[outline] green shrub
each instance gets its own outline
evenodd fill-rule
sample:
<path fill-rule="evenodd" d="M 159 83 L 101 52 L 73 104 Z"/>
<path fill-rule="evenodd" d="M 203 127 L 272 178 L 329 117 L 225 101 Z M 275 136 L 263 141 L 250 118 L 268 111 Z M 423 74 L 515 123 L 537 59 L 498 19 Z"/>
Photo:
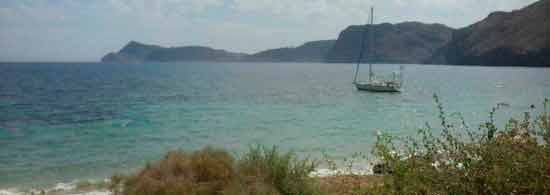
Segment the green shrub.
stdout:
<path fill-rule="evenodd" d="M 470 129 L 462 119 L 462 125 L 454 125 L 449 123 L 438 97 L 434 95 L 439 111 L 439 116 L 441 123 L 441 135 L 437 136 L 432 135 L 432 129 L 429 125 L 419 131 L 418 138 L 399 138 L 380 134 L 373 153 L 392 171 L 383 175 L 384 179 L 384 185 L 371 188 L 370 191 L 386 194 L 542 194 L 550 192 L 550 166 L 549 125 L 550 118 L 547 111 L 548 101 L 545 101 L 545 111 L 533 121 L 527 112 L 522 120 L 511 119 L 504 129 L 498 129 L 493 118 L 498 106 L 491 111 L 489 121 L 484 123 L 475 131 Z M 462 135 L 458 132 L 467 132 Z"/>
<path fill-rule="evenodd" d="M 255 182 L 260 181 L 268 185 L 272 186 L 281 194 L 287 195 L 296 194 L 306 195 L 307 194 L 314 194 L 318 193 L 313 179 L 308 175 L 316 169 L 316 163 L 307 159 L 305 160 L 298 160 L 292 152 L 282 154 L 274 147 L 270 149 L 258 146 L 254 147 L 251 147 L 248 153 L 242 158 L 238 164 L 240 174 L 249 182 Z"/>

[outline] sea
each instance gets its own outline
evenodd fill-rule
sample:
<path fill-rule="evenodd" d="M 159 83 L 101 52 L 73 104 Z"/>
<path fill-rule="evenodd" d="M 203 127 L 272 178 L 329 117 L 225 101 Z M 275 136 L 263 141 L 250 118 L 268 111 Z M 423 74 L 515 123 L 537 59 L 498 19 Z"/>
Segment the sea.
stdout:
<path fill-rule="evenodd" d="M 85 180 L 102 180 L 116 174 L 130 173 L 150 162 L 160 159 L 169 150 L 193 151 L 208 146 L 223 148 L 238 156 L 254 145 L 276 146 L 283 151 L 292 151 L 301 157 L 316 158 L 326 156 L 341 158 L 357 153 L 370 153 L 379 132 L 400 136 L 414 136 L 418 129 L 430 124 L 437 131 L 439 122 L 437 106 L 434 101 L 434 93 L 438 96 L 450 121 L 457 123 L 463 117 L 469 126 L 476 129 L 482 121 L 487 121 L 492 108 L 500 104 L 495 117 L 500 121 L 505 121 L 511 117 L 521 117 L 524 112 L 542 112 L 544 98 L 550 98 L 550 69 L 546 68 L 376 64 L 373 69 L 378 79 L 395 74 L 403 78 L 403 91 L 399 93 L 376 93 L 357 91 L 352 83 L 354 72 L 354 64 L 302 63 L 239 63 L 184 62 L 176 63 L 113 64 L 93 63 L 0 63 L 0 193 L 8 194 L 27 189 L 53 187 Z M 368 74 L 367 67 L 362 65 L 359 79 L 365 80 Z"/>

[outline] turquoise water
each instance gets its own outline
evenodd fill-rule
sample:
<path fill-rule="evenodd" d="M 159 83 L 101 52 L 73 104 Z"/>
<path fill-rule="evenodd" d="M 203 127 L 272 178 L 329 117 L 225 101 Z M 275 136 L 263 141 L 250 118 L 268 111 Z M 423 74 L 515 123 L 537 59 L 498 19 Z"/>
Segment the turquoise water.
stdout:
<path fill-rule="evenodd" d="M 302 155 L 318 156 L 322 152 L 337 156 L 345 156 L 357 152 L 369 152 L 378 129 L 399 135 L 411 135 L 426 122 L 437 124 L 432 94 L 438 93 L 449 113 L 460 111 L 473 127 L 486 118 L 491 107 L 502 102 L 511 104 L 496 115 L 502 120 L 528 110 L 531 103 L 540 106 L 545 97 L 550 97 L 550 69 L 509 67 L 505 68 L 450 66 L 405 65 L 404 77 L 405 81 L 404 92 L 400 94 L 377 94 L 356 91 L 351 83 L 353 66 L 348 64 L 288 63 L 227 63 L 109 64 L 36 63 L 32 64 L 0 64 L 0 188 L 47 185 L 79 179 L 93 179 L 106 178 L 116 172 L 126 172 L 142 165 L 147 161 L 160 158 L 166 150 L 177 149 L 193 150 L 208 145 L 226 148 L 237 155 L 251 144 L 277 145 L 286 150 L 291 149 Z M 388 65 L 377 65 L 376 72 L 389 73 L 399 67 Z"/>

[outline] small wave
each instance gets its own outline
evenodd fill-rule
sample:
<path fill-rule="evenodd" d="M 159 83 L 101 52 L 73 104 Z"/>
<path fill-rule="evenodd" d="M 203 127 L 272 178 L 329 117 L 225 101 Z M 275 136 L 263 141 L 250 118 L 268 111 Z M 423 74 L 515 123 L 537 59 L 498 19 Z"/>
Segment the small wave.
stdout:
<path fill-rule="evenodd" d="M 495 86 L 497 88 L 504 88 L 505 86 L 504 82 L 497 82 Z"/>
<path fill-rule="evenodd" d="M 110 191 L 104 188 L 100 187 L 88 187 L 79 189 L 78 185 L 82 183 L 82 182 L 77 181 L 66 183 L 58 183 L 54 185 L 54 186 L 50 188 L 38 189 L 22 190 L 14 188 L 6 189 L 0 189 L 0 195 L 40 195 L 44 194 L 67 195 L 113 195 Z M 101 182 L 102 184 L 110 181 L 106 179 L 102 181 L 89 180 L 83 182 L 89 185 L 95 185 L 100 186 Z"/>
<path fill-rule="evenodd" d="M 109 191 L 90 191 L 88 192 L 84 192 L 74 193 L 64 194 L 67 195 L 111 195 L 113 194 Z"/>
<path fill-rule="evenodd" d="M 14 189 L 0 189 L 0 195 L 22 195 L 23 193 L 18 191 Z"/>
<path fill-rule="evenodd" d="M 128 125 L 129 124 L 133 122 L 133 120 L 125 120 L 121 123 L 121 127 L 127 127 Z"/>
<path fill-rule="evenodd" d="M 71 182 L 69 183 L 58 183 L 54 186 L 53 190 L 56 191 L 68 191 L 75 190 L 76 188 L 76 182 Z"/>

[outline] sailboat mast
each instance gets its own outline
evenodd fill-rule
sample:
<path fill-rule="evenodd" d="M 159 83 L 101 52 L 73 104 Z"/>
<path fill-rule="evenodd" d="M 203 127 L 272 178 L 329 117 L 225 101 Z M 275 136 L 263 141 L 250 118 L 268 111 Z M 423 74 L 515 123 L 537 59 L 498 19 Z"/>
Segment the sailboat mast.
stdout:
<path fill-rule="evenodd" d="M 358 75 L 359 71 L 359 67 L 361 62 L 361 60 L 363 57 L 364 52 L 365 48 L 365 38 L 366 30 L 368 25 L 365 25 L 365 26 L 361 32 L 360 33 L 360 48 L 359 55 L 357 59 L 356 68 L 353 83 L 356 84 L 357 82 Z M 369 81 L 370 79 L 370 74 L 369 76 Z"/>
<path fill-rule="evenodd" d="M 399 76 L 399 83 L 401 87 L 403 84 L 403 74 L 404 66 L 402 65 L 400 65 Z"/>
<path fill-rule="evenodd" d="M 360 61 L 359 59 L 356 65 L 356 67 L 353 83 L 355 84 L 357 83 L 357 79 L 359 70 Z M 361 56 L 361 54 L 359 58 L 363 57 Z"/>
<path fill-rule="evenodd" d="M 370 34 L 369 41 L 369 81 L 372 81 L 374 74 L 372 68 L 372 64 L 374 56 L 374 45 L 373 47 L 374 41 L 374 7 L 371 7 L 370 14 L 370 21 L 369 36 Z"/>

